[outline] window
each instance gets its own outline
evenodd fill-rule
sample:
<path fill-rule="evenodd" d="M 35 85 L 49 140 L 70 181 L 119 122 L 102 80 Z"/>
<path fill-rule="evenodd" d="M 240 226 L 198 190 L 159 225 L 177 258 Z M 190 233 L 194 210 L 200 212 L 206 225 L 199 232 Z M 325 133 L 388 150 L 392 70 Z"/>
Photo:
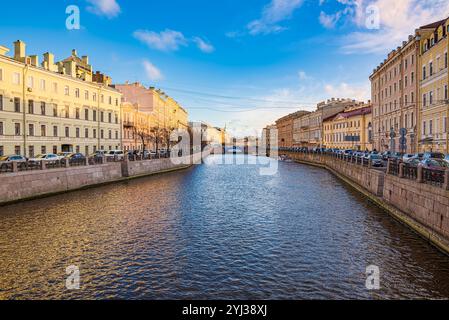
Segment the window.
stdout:
<path fill-rule="evenodd" d="M 3 69 L 0 69 L 0 81 L 3 81 Z"/>
<path fill-rule="evenodd" d="M 41 125 L 41 136 L 44 137 L 46 136 L 46 125 Z"/>
<path fill-rule="evenodd" d="M 70 136 L 70 131 L 69 127 L 65 127 L 65 137 L 69 138 Z"/>
<path fill-rule="evenodd" d="M 28 103 L 28 113 L 30 114 L 34 114 L 34 102 L 33 100 L 29 100 Z"/>
<path fill-rule="evenodd" d="M 46 146 L 41 146 L 41 154 L 46 154 Z"/>
<path fill-rule="evenodd" d="M 97 121 L 97 111 L 95 110 L 93 110 L 93 121 Z"/>
<path fill-rule="evenodd" d="M 444 120 L 443 125 L 443 129 L 444 131 L 442 132 L 447 133 L 447 117 L 445 117 Z"/>
<path fill-rule="evenodd" d="M 86 89 L 85 94 L 85 100 L 89 100 L 89 93 Z"/>
<path fill-rule="evenodd" d="M 85 120 L 89 120 L 89 109 L 86 108 L 85 111 Z"/>
<path fill-rule="evenodd" d="M 56 154 L 58 153 L 58 149 L 57 146 L 53 146 L 53 153 Z"/>
<path fill-rule="evenodd" d="M 112 98 L 113 97 L 109 96 L 109 104 L 112 105 Z"/>
<path fill-rule="evenodd" d="M 58 85 L 55 81 L 53 84 L 53 89 L 54 93 L 57 93 L 58 91 Z"/>
<path fill-rule="evenodd" d="M 429 134 L 433 134 L 433 120 L 430 120 L 429 123 Z"/>
<path fill-rule="evenodd" d="M 69 113 L 70 109 L 69 111 L 69 106 L 65 106 L 65 118 L 69 118 Z"/>
<path fill-rule="evenodd" d="M 115 131 L 115 139 L 118 140 L 119 139 L 118 135 L 118 131 Z"/>
<path fill-rule="evenodd" d="M 429 105 L 432 105 L 433 103 L 433 91 L 430 91 L 429 94 Z"/>
<path fill-rule="evenodd" d="M 108 133 L 108 138 L 111 139 L 112 139 L 112 132 L 110 129 Z"/>
<path fill-rule="evenodd" d="M 29 136 L 34 136 L 34 124 L 29 124 Z"/>
<path fill-rule="evenodd" d="M 443 68 L 447 68 L 448 66 L 448 54 L 446 51 L 445 56 L 445 62 L 444 66 L 446 66 Z"/>
<path fill-rule="evenodd" d="M 34 88 L 34 78 L 31 76 L 28 77 L 27 86 L 30 88 Z"/>
<path fill-rule="evenodd" d="M 75 96 L 76 98 L 80 98 L 80 92 L 79 88 L 76 88 L 75 91 Z"/>
<path fill-rule="evenodd" d="M 3 95 L 0 95 L 0 111 L 4 110 L 3 109 Z"/>
<path fill-rule="evenodd" d="M 448 85 L 445 85 L 444 90 L 444 99 L 447 100 L 448 100 Z"/>
<path fill-rule="evenodd" d="M 104 132 L 103 128 L 100 132 L 100 138 L 103 139 L 104 139 Z"/>
<path fill-rule="evenodd" d="M 80 138 L 80 129 L 78 128 L 76 128 L 76 138 Z"/>
<path fill-rule="evenodd" d="M 65 86 L 64 90 L 64 94 L 67 96 L 71 95 L 70 94 L 70 90 L 68 86 Z"/>
<path fill-rule="evenodd" d="M 18 73 L 13 73 L 13 81 L 12 79 L 13 84 L 18 85 L 20 85 L 20 74 Z"/>
<path fill-rule="evenodd" d="M 95 138 L 97 138 L 97 133 L 96 129 L 93 129 L 93 138 L 97 139 Z"/>
<path fill-rule="evenodd" d="M 54 137 L 58 137 L 58 126 L 53 126 L 53 135 Z"/>
<path fill-rule="evenodd" d="M 414 81 L 414 75 L 415 75 L 413 71 L 411 74 L 411 82 L 413 85 Z"/>
<path fill-rule="evenodd" d="M 433 62 L 430 62 L 429 67 L 429 76 L 432 76 L 433 74 Z"/>
<path fill-rule="evenodd" d="M 88 128 L 85 128 L 85 138 L 89 138 L 89 132 Z"/>
<path fill-rule="evenodd" d="M 423 94 L 423 107 L 426 107 L 426 102 L 427 98 L 426 100 L 427 95 L 425 94 Z"/>
<path fill-rule="evenodd" d="M 43 79 L 41 79 L 40 82 L 40 90 L 45 91 L 46 89 L 46 81 Z"/>
<path fill-rule="evenodd" d="M 427 79 L 426 78 L 426 66 L 423 66 L 423 80 Z"/>
<path fill-rule="evenodd" d="M 103 110 L 100 114 L 100 121 L 103 122 L 104 122 L 104 114 Z"/>
<path fill-rule="evenodd" d="M 423 121 L 423 133 L 425 136 L 427 131 L 426 128 L 426 121 Z"/>
<path fill-rule="evenodd" d="M 108 116 L 108 122 L 111 123 L 112 123 L 112 113 L 109 113 Z"/>
<path fill-rule="evenodd" d="M 103 103 L 104 103 L 104 95 L 100 95 L 100 102 Z"/>
<path fill-rule="evenodd" d="M 97 96 L 96 93 L 93 93 L 92 96 L 93 101 L 96 101 L 97 100 Z"/>
<path fill-rule="evenodd" d="M 0 135 L 4 135 L 4 126 L 3 122 L 0 122 Z"/>
<path fill-rule="evenodd" d="M 78 108 L 76 108 L 75 115 L 76 119 L 80 119 L 80 109 Z"/>
<path fill-rule="evenodd" d="M 21 149 L 20 146 L 15 146 L 14 151 L 15 149 L 15 154 L 18 155 L 22 154 L 21 153 Z"/>
<path fill-rule="evenodd" d="M 46 115 L 46 104 L 45 102 L 41 102 L 41 115 L 45 115 L 44 116 Z"/>
<path fill-rule="evenodd" d="M 0 156 L 3 156 L 4 154 L 4 147 L 2 146 L 0 146 Z"/>
<path fill-rule="evenodd" d="M 58 111 L 57 106 L 55 103 L 53 106 L 53 115 L 54 117 L 58 117 Z"/>
<path fill-rule="evenodd" d="M 80 147 L 81 146 L 77 145 L 75 151 L 76 149 L 76 153 L 80 153 Z"/>
<path fill-rule="evenodd" d="M 20 136 L 21 134 L 21 132 L 20 123 L 15 123 L 15 134 L 16 136 Z"/>
<path fill-rule="evenodd" d="M 88 156 L 89 154 L 89 146 L 85 146 L 85 155 Z"/>

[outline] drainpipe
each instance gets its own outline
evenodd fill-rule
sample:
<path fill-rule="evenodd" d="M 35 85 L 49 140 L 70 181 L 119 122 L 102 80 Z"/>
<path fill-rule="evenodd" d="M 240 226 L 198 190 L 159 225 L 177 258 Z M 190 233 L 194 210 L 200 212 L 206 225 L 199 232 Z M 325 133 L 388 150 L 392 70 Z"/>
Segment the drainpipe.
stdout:
<path fill-rule="evenodd" d="M 26 122 L 26 96 L 27 98 L 26 89 L 27 91 L 26 84 L 26 76 L 28 72 L 29 67 L 26 63 L 26 61 L 25 60 L 25 65 L 23 69 L 23 80 L 22 84 L 23 88 L 23 98 L 22 96 L 23 102 L 23 108 L 22 112 L 23 118 L 23 141 L 24 153 L 23 153 L 26 158 L 27 155 L 27 151 L 26 149 L 27 145 L 27 141 Z"/>

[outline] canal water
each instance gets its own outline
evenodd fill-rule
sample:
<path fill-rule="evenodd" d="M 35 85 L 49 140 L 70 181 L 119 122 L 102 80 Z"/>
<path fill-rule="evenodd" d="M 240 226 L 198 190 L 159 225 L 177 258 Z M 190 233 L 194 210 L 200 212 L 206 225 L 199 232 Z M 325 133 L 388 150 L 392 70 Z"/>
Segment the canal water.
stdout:
<path fill-rule="evenodd" d="M 449 298 L 449 258 L 324 170 L 292 163 L 279 163 L 279 171 L 273 176 L 260 176 L 259 167 L 254 165 L 219 165 L 216 157 L 210 157 L 205 164 L 186 170 L 47 198 L 0 208 L 0 299 L 116 299 L 326 299 Z M 380 291 L 366 290 L 366 268 L 372 264 L 380 269 Z M 66 289 L 67 266 L 78 266 L 80 274 L 80 290 Z"/>

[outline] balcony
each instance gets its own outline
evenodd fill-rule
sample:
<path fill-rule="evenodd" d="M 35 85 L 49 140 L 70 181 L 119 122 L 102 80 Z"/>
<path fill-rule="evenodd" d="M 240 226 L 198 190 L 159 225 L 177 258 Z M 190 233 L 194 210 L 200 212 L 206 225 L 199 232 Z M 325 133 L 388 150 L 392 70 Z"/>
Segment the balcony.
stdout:
<path fill-rule="evenodd" d="M 134 127 L 134 122 L 132 121 L 124 121 L 123 124 L 124 127 Z"/>

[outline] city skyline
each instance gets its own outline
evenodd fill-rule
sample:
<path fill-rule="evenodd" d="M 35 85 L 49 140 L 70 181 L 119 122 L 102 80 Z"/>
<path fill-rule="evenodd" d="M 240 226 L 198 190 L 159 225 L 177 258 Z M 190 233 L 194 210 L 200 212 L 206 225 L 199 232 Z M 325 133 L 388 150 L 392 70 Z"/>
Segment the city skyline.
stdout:
<path fill-rule="evenodd" d="M 318 102 L 332 97 L 365 100 L 370 98 L 369 75 L 386 54 L 415 30 L 406 20 L 413 11 L 414 25 L 424 24 L 447 15 L 449 5 L 443 1 L 400 1 L 391 6 L 385 1 L 303 1 L 261 0 L 249 4 L 227 1 L 219 5 L 199 0 L 190 5 L 177 0 L 166 4 L 152 2 L 135 4 L 118 0 L 65 1 L 55 4 L 48 1 L 28 5 L 20 11 L 25 20 L 33 23 L 19 23 L 10 15 L 6 15 L 0 25 L 3 30 L 0 43 L 9 47 L 14 40 L 21 39 L 28 43 L 28 52 L 41 55 L 50 48 L 58 58 L 64 58 L 74 47 L 82 54 L 87 54 L 98 69 L 112 77 L 114 83 L 137 82 L 162 88 L 189 111 L 191 120 L 208 122 L 221 127 L 226 126 L 237 134 L 250 134 L 287 113 L 302 109 L 312 111 Z M 66 30 L 65 22 L 68 16 L 65 12 L 68 5 L 76 5 L 80 8 L 81 30 Z M 366 9 L 374 3 L 380 11 L 379 29 L 366 27 Z M 32 19 L 36 12 L 42 12 L 45 7 L 45 14 L 53 19 Z M 17 10 L 19 4 L 8 3 L 5 12 Z M 412 10 L 418 6 L 421 10 Z"/>

